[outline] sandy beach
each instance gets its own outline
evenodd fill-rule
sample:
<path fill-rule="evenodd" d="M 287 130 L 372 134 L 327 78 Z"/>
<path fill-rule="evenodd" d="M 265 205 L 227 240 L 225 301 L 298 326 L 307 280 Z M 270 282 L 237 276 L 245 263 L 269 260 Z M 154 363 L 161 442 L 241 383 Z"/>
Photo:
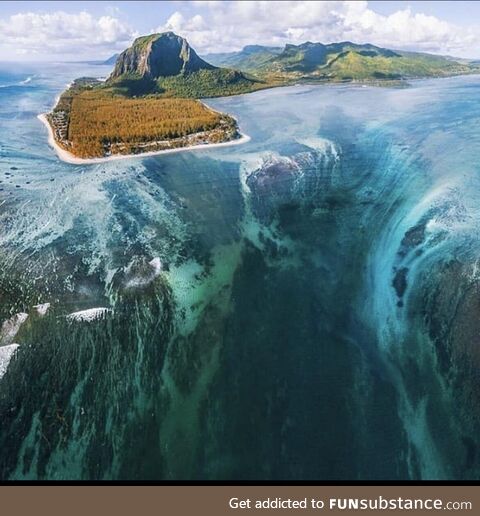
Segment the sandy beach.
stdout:
<path fill-rule="evenodd" d="M 235 145 L 239 145 L 247 142 L 251 139 L 248 135 L 240 133 L 240 138 L 231 141 L 219 143 L 195 145 L 155 151 L 151 151 L 135 154 L 119 154 L 106 157 L 90 158 L 78 158 L 71 153 L 61 148 L 55 140 L 52 128 L 46 117 L 46 113 L 41 113 L 37 117 L 46 127 L 48 131 L 48 142 L 55 151 L 60 159 L 65 162 L 78 165 L 91 164 L 96 164 L 114 160 L 138 158 L 180 152 L 198 150 L 208 150 L 213 148 L 230 146 Z"/>

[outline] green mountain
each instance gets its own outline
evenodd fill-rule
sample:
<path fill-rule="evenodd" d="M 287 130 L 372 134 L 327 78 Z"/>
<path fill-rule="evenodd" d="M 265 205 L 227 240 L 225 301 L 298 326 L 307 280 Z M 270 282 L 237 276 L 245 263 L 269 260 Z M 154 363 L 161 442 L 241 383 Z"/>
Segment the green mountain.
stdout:
<path fill-rule="evenodd" d="M 287 44 L 282 51 L 277 48 L 255 46 L 245 47 L 242 51 L 210 56 L 211 61 L 220 65 L 226 64 L 241 71 L 247 72 L 268 82 L 287 83 L 303 80 L 310 81 L 346 81 L 353 80 L 364 81 L 393 80 L 424 77 L 437 77 L 476 72 L 480 69 L 477 65 L 448 57 L 414 52 L 395 51 L 369 44 L 356 44 L 349 42 L 327 44 L 307 42 L 299 45 Z"/>
<path fill-rule="evenodd" d="M 337 61 L 346 57 L 351 53 L 367 59 L 381 58 L 390 59 L 398 57 L 400 55 L 392 51 L 371 45 L 356 45 L 349 42 L 337 43 L 326 45 L 319 43 L 306 42 L 300 45 L 295 45 L 287 44 L 282 53 L 270 60 L 266 65 L 266 69 L 284 72 L 298 72 L 308 74 L 330 67 Z"/>
<path fill-rule="evenodd" d="M 395 51 L 369 44 L 356 44 L 349 41 L 329 44 L 306 42 L 299 45 L 287 44 L 284 48 L 250 45 L 237 52 L 206 55 L 205 59 L 199 56 L 185 39 L 171 32 L 166 32 L 137 38 L 132 45 L 118 56 L 114 69 L 104 87 L 112 93 L 127 96 L 138 96 L 153 94 L 169 97 L 198 98 L 232 95 L 254 91 L 262 88 L 302 82 L 334 82 L 361 81 L 365 82 L 396 81 L 413 78 L 446 76 L 476 72 L 480 70 L 479 65 L 447 57 L 422 53 Z"/>
<path fill-rule="evenodd" d="M 232 68 L 248 72 L 251 72 L 256 70 L 274 57 L 282 53 L 283 49 L 280 47 L 272 47 L 257 45 L 249 45 L 244 47 L 241 51 L 226 53 L 217 53 L 204 56 L 209 62 L 217 66 Z"/>
<path fill-rule="evenodd" d="M 107 87 L 112 88 L 114 92 L 126 95 L 142 95 L 154 93 L 174 97 L 190 97 L 194 98 L 229 95 L 251 91 L 261 86 L 261 81 L 247 76 L 240 71 L 216 67 L 199 57 L 185 39 L 171 32 L 166 32 L 137 38 L 131 46 L 119 55 L 112 73 L 106 83 Z"/>

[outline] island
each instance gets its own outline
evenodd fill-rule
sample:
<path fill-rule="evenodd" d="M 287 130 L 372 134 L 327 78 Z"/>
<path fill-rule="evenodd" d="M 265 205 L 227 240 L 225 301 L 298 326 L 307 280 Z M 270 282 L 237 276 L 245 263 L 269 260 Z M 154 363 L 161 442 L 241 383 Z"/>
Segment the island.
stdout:
<path fill-rule="evenodd" d="M 248 136 L 242 134 L 234 117 L 214 110 L 199 99 L 248 93 L 262 89 L 304 83 L 348 82 L 395 86 L 404 86 L 409 79 L 448 76 L 480 72 L 479 63 L 422 53 L 394 51 L 369 44 L 362 45 L 346 42 L 328 44 L 307 42 L 300 45 L 287 44 L 284 48 L 249 45 L 241 51 L 200 57 L 185 39 L 170 31 L 138 37 L 131 46 L 114 58 L 115 64 L 112 74 L 104 81 L 86 77 L 76 79 L 60 96 L 52 111 L 38 116 L 49 130 L 50 141 L 61 159 L 74 163 L 85 163 L 113 159 L 213 146 L 237 144 L 248 140 Z"/>

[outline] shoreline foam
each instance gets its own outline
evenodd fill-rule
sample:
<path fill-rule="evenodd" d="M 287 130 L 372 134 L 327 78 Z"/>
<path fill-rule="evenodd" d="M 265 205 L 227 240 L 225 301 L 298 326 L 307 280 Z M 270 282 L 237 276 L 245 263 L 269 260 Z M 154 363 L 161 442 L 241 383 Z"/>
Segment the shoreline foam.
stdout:
<path fill-rule="evenodd" d="M 185 151 L 202 150 L 208 150 L 212 148 L 222 147 L 247 143 L 251 138 L 247 135 L 239 132 L 240 138 L 226 142 L 206 144 L 191 145 L 187 146 L 161 150 L 157 151 L 151 151 L 135 154 L 117 154 L 105 157 L 91 158 L 80 158 L 75 156 L 71 153 L 61 148 L 55 140 L 53 130 L 46 117 L 46 112 L 36 116 L 47 127 L 48 133 L 48 143 L 55 151 L 58 157 L 63 161 L 72 164 L 82 165 L 87 164 L 95 164 L 122 159 L 140 158 L 159 155 Z"/>

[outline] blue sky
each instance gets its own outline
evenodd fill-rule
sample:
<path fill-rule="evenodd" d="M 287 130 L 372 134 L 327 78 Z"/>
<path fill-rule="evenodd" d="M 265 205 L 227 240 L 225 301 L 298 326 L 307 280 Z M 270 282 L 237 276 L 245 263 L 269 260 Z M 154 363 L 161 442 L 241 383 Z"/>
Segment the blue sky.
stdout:
<path fill-rule="evenodd" d="M 232 1 L 228 2 L 174 1 L 169 2 L 59 1 L 2 1 L 0 7 L 0 60 L 64 60 L 102 59 L 125 48 L 136 36 L 154 31 L 172 30 L 186 37 L 199 53 L 238 50 L 246 44 L 262 44 L 283 46 L 286 42 L 300 43 L 306 40 L 328 42 L 346 40 L 357 42 L 368 42 L 391 48 L 417 50 L 463 57 L 480 58 L 480 2 L 416 1 L 394 1 L 260 2 Z"/>

